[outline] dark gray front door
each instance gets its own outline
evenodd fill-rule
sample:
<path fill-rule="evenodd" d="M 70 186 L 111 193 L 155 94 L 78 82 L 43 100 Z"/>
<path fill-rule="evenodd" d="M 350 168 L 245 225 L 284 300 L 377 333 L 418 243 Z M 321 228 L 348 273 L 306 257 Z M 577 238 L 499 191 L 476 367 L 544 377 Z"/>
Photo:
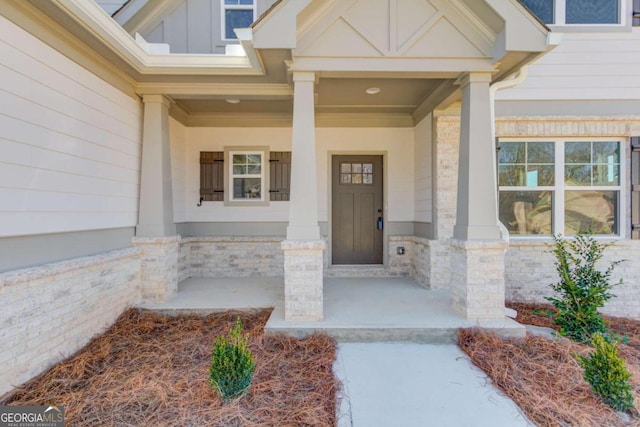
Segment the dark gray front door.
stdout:
<path fill-rule="evenodd" d="M 332 156 L 332 264 L 382 264 L 383 253 L 383 209 L 382 156 L 370 155 Z"/>

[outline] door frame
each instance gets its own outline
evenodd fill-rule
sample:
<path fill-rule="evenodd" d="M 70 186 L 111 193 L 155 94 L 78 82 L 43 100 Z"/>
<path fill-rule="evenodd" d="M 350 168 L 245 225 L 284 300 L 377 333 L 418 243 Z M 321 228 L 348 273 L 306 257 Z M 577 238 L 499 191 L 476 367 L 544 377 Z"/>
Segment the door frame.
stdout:
<path fill-rule="evenodd" d="M 342 267 L 346 264 L 333 264 L 332 243 L 333 215 L 332 207 L 333 193 L 333 189 L 332 182 L 333 176 L 332 172 L 333 156 L 362 155 L 373 155 L 382 157 L 383 172 L 382 176 L 383 182 L 382 188 L 383 194 L 383 217 L 384 221 L 383 234 L 383 242 L 382 264 L 361 264 L 364 266 L 382 266 L 387 267 L 388 263 L 388 236 L 387 232 L 388 214 L 388 193 L 387 189 L 388 185 L 388 151 L 384 150 L 371 151 L 353 150 L 329 150 L 327 153 L 327 213 L 328 224 L 327 229 L 328 240 L 326 249 L 328 262 L 329 267 Z"/>

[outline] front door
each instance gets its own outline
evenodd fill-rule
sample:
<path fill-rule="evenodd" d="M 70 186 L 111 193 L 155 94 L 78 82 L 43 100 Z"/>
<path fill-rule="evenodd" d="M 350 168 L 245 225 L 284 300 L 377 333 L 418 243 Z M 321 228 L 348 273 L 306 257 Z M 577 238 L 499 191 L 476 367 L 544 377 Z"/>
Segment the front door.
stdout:
<path fill-rule="evenodd" d="M 383 256 L 383 209 L 382 156 L 376 155 L 341 155 L 332 157 L 332 264 L 382 264 Z"/>

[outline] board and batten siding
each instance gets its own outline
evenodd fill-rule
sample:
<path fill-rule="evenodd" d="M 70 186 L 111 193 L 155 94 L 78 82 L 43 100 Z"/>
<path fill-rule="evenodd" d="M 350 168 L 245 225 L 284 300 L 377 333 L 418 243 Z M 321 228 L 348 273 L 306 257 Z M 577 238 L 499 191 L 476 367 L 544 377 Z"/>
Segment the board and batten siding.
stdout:
<path fill-rule="evenodd" d="M 631 32 L 587 33 L 570 32 L 565 33 L 561 44 L 529 67 L 528 77 L 522 84 L 514 88 L 497 92 L 496 100 L 640 100 L 640 27 L 634 27 Z"/>
<path fill-rule="evenodd" d="M 221 33 L 221 0 L 185 0 L 149 31 L 141 34 L 150 43 L 168 43 L 172 53 L 215 53 L 220 54 L 224 53 L 226 44 L 235 44 L 235 41 L 222 40 Z M 276 0 L 255 0 L 257 7 L 256 18 L 263 14 Z"/>
<path fill-rule="evenodd" d="M 141 144 L 141 103 L 125 94 L 6 19 L 0 16 L 0 237 L 54 233 L 135 226 L 137 222 Z"/>

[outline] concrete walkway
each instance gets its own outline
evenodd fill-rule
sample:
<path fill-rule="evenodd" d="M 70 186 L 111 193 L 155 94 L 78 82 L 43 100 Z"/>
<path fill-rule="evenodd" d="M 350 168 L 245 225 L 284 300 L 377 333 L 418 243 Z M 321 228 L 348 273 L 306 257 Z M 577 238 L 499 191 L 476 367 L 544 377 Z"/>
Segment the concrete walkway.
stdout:
<path fill-rule="evenodd" d="M 414 426 L 457 427 L 461 426 L 480 427 L 505 427 L 534 426 L 522 414 L 513 402 L 499 393 L 482 371 L 473 366 L 465 354 L 456 345 L 408 344 L 340 343 L 338 349 L 338 357 L 334 370 L 343 383 L 343 397 L 339 412 L 338 427 L 379 427 L 397 426 L 410 427 Z"/>

